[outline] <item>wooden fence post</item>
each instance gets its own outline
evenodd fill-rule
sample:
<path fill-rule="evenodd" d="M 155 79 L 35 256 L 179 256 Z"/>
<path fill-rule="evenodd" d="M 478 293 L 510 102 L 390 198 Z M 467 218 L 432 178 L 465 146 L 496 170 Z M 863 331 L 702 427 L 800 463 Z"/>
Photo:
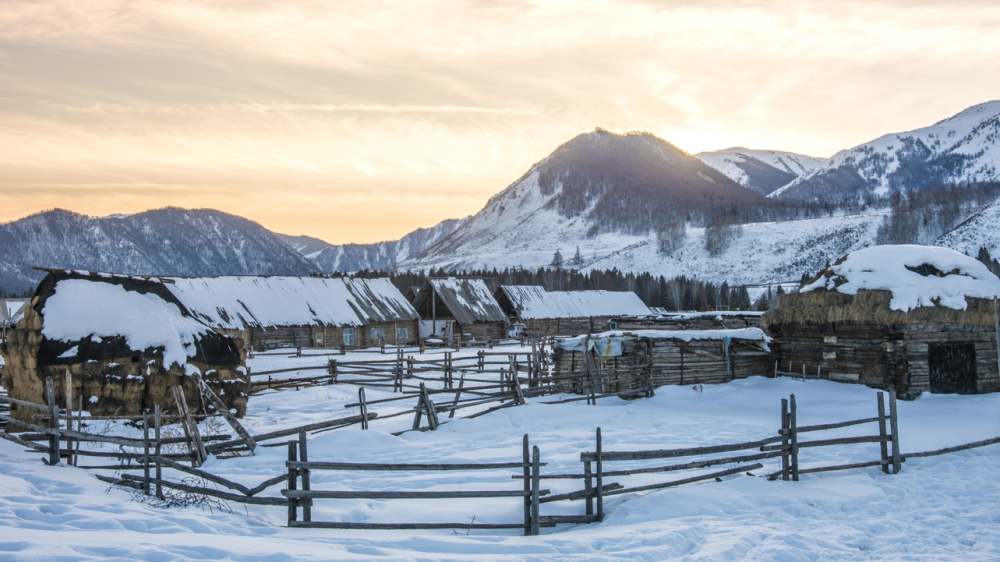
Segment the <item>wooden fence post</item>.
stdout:
<path fill-rule="evenodd" d="M 162 468 L 160 459 L 161 457 L 161 408 L 159 404 L 156 404 L 154 409 L 155 437 L 155 456 L 157 457 L 156 466 L 155 477 L 158 482 L 156 488 L 156 497 L 163 500 L 162 486 L 159 482 L 162 481 Z"/>
<path fill-rule="evenodd" d="M 885 414 L 884 395 L 881 391 L 877 393 L 877 408 L 879 420 L 879 436 L 884 439 L 887 436 Z M 890 467 L 888 463 L 888 444 L 884 440 L 880 442 L 880 451 L 881 455 L 880 459 L 883 463 L 881 466 L 882 471 L 887 474 L 890 474 Z"/>
<path fill-rule="evenodd" d="M 479 372 L 483 372 L 485 368 L 485 351 L 480 349 L 477 353 L 478 359 L 478 368 Z"/>
<path fill-rule="evenodd" d="M 531 488 L 531 534 L 536 536 L 540 534 L 540 461 L 540 451 L 538 446 L 533 446 L 533 453 L 532 472 L 531 479 L 532 483 Z"/>
<path fill-rule="evenodd" d="M 584 477 L 585 475 L 584 483 L 586 494 L 586 498 L 585 502 L 586 508 L 586 515 L 592 516 L 594 512 L 593 483 L 591 463 L 590 461 L 584 461 Z"/>
<path fill-rule="evenodd" d="M 603 508 L 603 475 L 602 452 L 602 440 L 601 429 L 599 426 L 596 431 L 596 461 L 595 465 L 596 471 L 596 518 L 598 522 L 602 521 L 604 513 Z"/>
<path fill-rule="evenodd" d="M 528 494 L 532 494 L 532 485 L 529 446 L 529 437 L 526 433 L 523 437 L 523 466 L 524 490 L 525 494 L 524 498 L 524 535 L 527 536 L 531 535 L 532 529 L 532 497 Z"/>
<path fill-rule="evenodd" d="M 443 388 L 453 389 L 452 371 L 453 361 L 452 356 L 452 352 L 446 352 L 445 355 L 444 383 Z"/>
<path fill-rule="evenodd" d="M 465 372 L 462 372 L 460 376 L 460 380 L 458 392 L 455 393 L 455 397 L 453 402 L 451 412 L 450 410 L 448 418 L 453 418 L 461 396 L 462 392 L 461 392 L 464 387 L 464 378 Z"/>
<path fill-rule="evenodd" d="M 149 419 L 148 410 L 143 410 L 143 435 L 144 455 L 143 459 L 144 471 L 143 491 L 146 496 L 150 495 L 150 462 L 149 455 L 150 451 L 149 430 Z"/>
<path fill-rule="evenodd" d="M 429 426 L 431 430 L 436 430 L 439 424 L 434 404 L 428 394 L 424 383 L 420 383 L 420 392 L 427 413 Z"/>
<path fill-rule="evenodd" d="M 292 523 L 297 520 L 297 500 L 289 498 L 288 515 L 288 526 L 291 527 Z M 297 484 L 296 479 L 297 473 L 297 469 L 290 467 L 288 469 L 288 477 L 287 490 L 292 491 L 297 490 Z M 293 462 L 297 460 L 297 441 L 288 441 L 287 446 L 287 460 Z"/>
<path fill-rule="evenodd" d="M 781 460 L 782 472 L 782 480 L 787 482 L 790 478 L 789 473 L 789 422 L 788 399 L 781 399 L 781 410 L 782 448 Z"/>
<path fill-rule="evenodd" d="M 337 360 L 331 358 L 328 362 L 328 371 L 330 375 L 330 384 L 332 385 L 338 383 L 338 367 Z"/>
<path fill-rule="evenodd" d="M 299 434 L 298 449 L 299 447 L 299 457 L 302 462 L 308 462 L 307 445 L 307 438 L 306 431 L 301 431 Z M 307 498 L 303 500 L 302 514 L 304 522 L 311 522 L 311 508 L 312 500 Z M 302 485 L 302 491 L 310 491 L 310 480 L 309 469 L 300 469 Z"/>
<path fill-rule="evenodd" d="M 789 423 L 790 443 L 791 463 L 792 481 L 799 481 L 798 450 L 797 419 L 797 410 L 795 396 L 793 393 L 790 397 Z"/>
<path fill-rule="evenodd" d="M 890 425 L 892 448 L 892 452 L 893 474 L 898 474 L 901 469 L 901 461 L 898 436 L 898 419 L 896 401 L 896 392 L 893 390 L 889 392 L 890 420 Z"/>
<path fill-rule="evenodd" d="M 358 391 L 359 395 L 360 411 L 361 417 L 361 430 L 368 430 L 367 408 L 365 391 L 364 387 L 360 387 Z"/>
<path fill-rule="evenodd" d="M 67 416 L 66 429 L 72 432 L 73 428 L 73 415 L 72 417 L 73 407 L 72 376 L 68 368 L 66 370 L 64 380 L 64 394 L 66 405 L 66 412 Z M 73 465 L 73 442 L 67 439 L 67 448 L 69 451 L 67 458 L 67 464 Z"/>
<path fill-rule="evenodd" d="M 77 419 L 82 420 L 83 416 L 82 414 L 83 406 L 83 398 L 82 394 L 77 396 L 78 405 L 77 414 Z M 80 440 L 77 440 L 75 446 L 75 452 L 73 458 L 73 466 L 77 466 L 79 458 L 79 454 L 81 442 Z M 82 421 L 80 421 L 78 423 L 78 428 L 82 429 Z"/>
<path fill-rule="evenodd" d="M 193 467 L 199 467 L 207 458 L 207 453 L 201 440 L 197 425 L 192 418 L 188 409 L 183 389 L 179 384 L 173 387 L 174 396 L 178 411 L 182 418 L 182 423 L 190 443 L 189 448 L 194 458 L 192 459 Z"/>
<path fill-rule="evenodd" d="M 534 341 L 531 344 L 531 353 L 528 357 L 528 378 L 529 388 L 533 389 L 537 387 L 537 380 L 539 377 L 539 371 L 537 355 L 537 347 Z"/>
<path fill-rule="evenodd" d="M 45 382 L 47 403 L 49 416 L 48 427 L 55 430 L 59 430 L 59 421 L 58 416 L 59 410 L 55 400 L 53 381 L 52 377 L 47 377 Z M 60 440 L 58 435 L 54 434 L 49 434 L 49 460 L 48 464 L 53 466 L 60 462 Z"/>

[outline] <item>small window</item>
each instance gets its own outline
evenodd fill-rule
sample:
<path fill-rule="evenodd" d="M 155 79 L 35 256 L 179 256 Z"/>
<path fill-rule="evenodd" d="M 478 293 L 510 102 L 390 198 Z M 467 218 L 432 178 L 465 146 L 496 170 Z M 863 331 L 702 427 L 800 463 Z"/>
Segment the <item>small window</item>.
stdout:
<path fill-rule="evenodd" d="M 402 343 L 406 341 L 408 337 L 408 332 L 406 328 L 396 328 L 396 343 L 398 344 Z"/>
<path fill-rule="evenodd" d="M 385 328 L 371 328 L 370 333 L 370 337 L 371 341 L 376 342 L 374 341 L 384 340 L 385 336 Z"/>
<path fill-rule="evenodd" d="M 354 328 L 344 328 L 343 333 L 343 344 L 346 346 L 355 346 L 355 332 Z"/>

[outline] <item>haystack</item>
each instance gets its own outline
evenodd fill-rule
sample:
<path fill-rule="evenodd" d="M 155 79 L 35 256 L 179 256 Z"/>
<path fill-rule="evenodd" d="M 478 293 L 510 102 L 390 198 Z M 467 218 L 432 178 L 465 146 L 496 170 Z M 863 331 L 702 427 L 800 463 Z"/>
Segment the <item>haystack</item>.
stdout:
<path fill-rule="evenodd" d="M 857 251 L 842 257 L 799 292 L 780 296 L 778 306 L 764 314 L 761 325 L 776 339 L 772 347 L 779 359 L 778 370 L 844 382 L 854 382 L 898 392 L 901 397 L 912 398 L 926 391 L 945 393 L 979 393 L 1000 391 L 1000 378 L 997 371 L 997 313 L 994 299 L 1000 294 L 1000 280 L 977 260 L 945 248 L 917 246 L 880 246 Z"/>
<path fill-rule="evenodd" d="M 66 372 L 71 374 L 74 403 L 82 396 L 82 409 L 93 415 L 138 415 L 158 404 L 166 414 L 177 410 L 171 388 L 181 384 L 191 412 L 204 413 L 200 392 L 191 376 L 197 371 L 231 411 L 242 417 L 247 401 L 243 341 L 217 333 L 191 316 L 159 279 L 71 271 L 51 270 L 39 286 L 23 316 L 0 350 L 6 363 L 3 372 L 3 385 L 10 397 L 45 405 L 45 378 L 53 377 L 58 405 L 65 407 L 66 399 L 64 384 Z M 35 411 L 14 407 L 11 414 L 22 421 L 37 422 L 31 416 Z"/>

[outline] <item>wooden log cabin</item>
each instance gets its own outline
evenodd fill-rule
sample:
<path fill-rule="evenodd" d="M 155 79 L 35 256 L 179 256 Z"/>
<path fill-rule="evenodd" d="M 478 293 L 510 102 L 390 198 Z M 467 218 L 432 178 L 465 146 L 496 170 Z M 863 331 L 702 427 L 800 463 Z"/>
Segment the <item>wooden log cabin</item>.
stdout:
<path fill-rule="evenodd" d="M 547 291 L 541 286 L 516 286 L 506 285 L 498 287 L 494 295 L 510 322 L 523 324 L 529 337 L 556 336 L 572 336 L 607 331 L 610 320 L 625 317 L 647 316 L 653 314 L 634 292 L 616 292 L 599 290 L 581 291 Z"/>
<path fill-rule="evenodd" d="M 413 345 L 418 343 L 418 314 L 388 278 L 364 279 L 270 276 L 224 276 L 199 278 L 173 278 L 170 290 L 194 316 L 219 331 L 240 336 L 257 350 L 279 347 L 327 348 L 342 348 L 352 349 L 382 345 Z"/>
<path fill-rule="evenodd" d="M 462 278 L 427 278 L 413 298 L 412 305 L 423 320 L 424 329 L 420 337 L 435 335 L 449 342 L 457 338 L 464 343 L 497 341 L 505 338 L 507 333 L 507 317 L 482 279 Z"/>
<path fill-rule="evenodd" d="M 912 399 L 924 392 L 971 394 L 1000 391 L 997 357 L 998 346 L 996 297 L 1000 294 L 1000 280 L 978 261 L 950 249 L 918 246 L 880 246 L 853 252 L 841 258 L 799 292 L 780 296 L 777 308 L 764 313 L 761 324 L 775 338 L 774 347 L 779 371 L 896 391 L 901 398 Z"/>
<path fill-rule="evenodd" d="M 621 393 L 632 390 L 671 385 L 719 384 L 752 376 L 770 376 L 773 369 L 773 359 L 768 346 L 768 337 L 758 327 L 734 330 L 678 331 L 653 330 L 613 331 L 591 336 L 582 336 L 557 342 L 553 352 L 553 385 L 561 392 L 587 393 L 590 373 L 599 374 L 602 385 L 598 394 Z"/>
<path fill-rule="evenodd" d="M 190 375 L 196 371 L 231 410 L 241 417 L 245 412 L 247 400 L 243 342 L 217 332 L 194 317 L 167 288 L 172 282 L 161 278 L 103 274 L 69 270 L 49 270 L 14 329 L 8 332 L 8 341 L 0 346 L 5 363 L 2 383 L 11 398 L 47 405 L 45 379 L 53 378 L 56 401 L 65 408 L 68 393 L 75 409 L 80 406 L 92 415 L 140 415 L 158 405 L 168 414 L 177 410 L 172 388 L 181 385 L 190 411 L 201 414 L 201 391 Z M 11 412 L 16 419 L 34 424 L 33 410 L 14 406 Z"/>

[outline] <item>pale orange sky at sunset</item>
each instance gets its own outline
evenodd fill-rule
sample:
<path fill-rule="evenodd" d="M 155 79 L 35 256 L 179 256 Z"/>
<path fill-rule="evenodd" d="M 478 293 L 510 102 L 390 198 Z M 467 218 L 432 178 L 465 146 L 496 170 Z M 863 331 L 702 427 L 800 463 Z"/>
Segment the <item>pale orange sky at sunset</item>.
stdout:
<path fill-rule="evenodd" d="M 737 145 L 826 156 L 885 134 L 929 125 L 975 104 L 1000 98 L 1000 3 L 876 0 L 864 2 L 796 1 L 467 2 L 149 1 L 0 1 L 0 222 L 55 207 L 98 216 L 168 206 L 205 207 L 245 216 L 281 233 L 313 235 L 332 243 L 380 241 L 473 212 L 564 141 L 598 126 L 614 131 L 647 130 L 692 153 Z"/>

